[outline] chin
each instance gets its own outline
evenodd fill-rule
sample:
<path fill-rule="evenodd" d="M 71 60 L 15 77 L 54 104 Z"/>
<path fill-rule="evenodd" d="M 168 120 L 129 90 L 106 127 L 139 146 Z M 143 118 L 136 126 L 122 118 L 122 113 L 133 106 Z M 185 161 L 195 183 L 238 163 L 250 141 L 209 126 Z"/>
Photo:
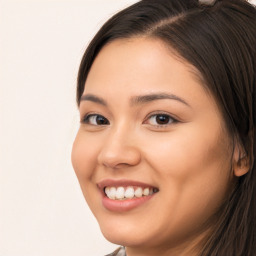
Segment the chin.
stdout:
<path fill-rule="evenodd" d="M 137 236 L 132 233 L 128 234 L 124 234 L 120 232 L 121 233 L 114 233 L 116 234 L 111 233 L 105 234 L 103 232 L 104 237 L 110 242 L 114 244 L 121 245 L 127 247 L 133 247 L 131 248 L 140 247 L 144 245 L 142 244 L 148 244 L 145 242 L 145 238 L 141 238 Z"/>
<path fill-rule="evenodd" d="M 108 241 L 115 244 L 122 245 L 128 247 L 137 247 L 142 245 L 148 241 L 149 239 L 147 237 L 145 232 L 139 229 L 137 224 L 135 228 L 135 226 L 127 224 L 127 225 L 124 224 L 120 225 L 117 223 L 113 225 L 107 225 L 109 224 L 104 225 L 100 225 L 100 228 L 103 235 Z"/>

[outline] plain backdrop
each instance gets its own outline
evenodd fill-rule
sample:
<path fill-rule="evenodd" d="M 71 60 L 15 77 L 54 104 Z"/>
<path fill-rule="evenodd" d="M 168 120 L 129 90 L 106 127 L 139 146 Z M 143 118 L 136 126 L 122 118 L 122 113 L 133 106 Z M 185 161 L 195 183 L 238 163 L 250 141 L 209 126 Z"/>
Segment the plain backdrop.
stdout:
<path fill-rule="evenodd" d="M 117 246 L 106 241 L 101 234 L 98 225 L 86 204 L 71 165 L 70 156 L 73 141 L 79 125 L 79 116 L 75 101 L 75 93 L 77 70 L 83 53 L 89 41 L 103 23 L 114 13 L 135 1 L 127 0 L 65 0 L 0 0 L 0 256 L 102 256 L 114 250 Z"/>
<path fill-rule="evenodd" d="M 117 246 L 106 241 L 101 234 L 95 219 L 86 205 L 71 165 L 70 156 L 73 141 L 79 125 L 79 118 L 75 100 L 76 75 L 81 57 L 89 41 L 103 23 L 115 12 L 136 1 L 132 0 L 38 0 L 0 0 L 0 256 L 102 256 L 114 250 Z"/>

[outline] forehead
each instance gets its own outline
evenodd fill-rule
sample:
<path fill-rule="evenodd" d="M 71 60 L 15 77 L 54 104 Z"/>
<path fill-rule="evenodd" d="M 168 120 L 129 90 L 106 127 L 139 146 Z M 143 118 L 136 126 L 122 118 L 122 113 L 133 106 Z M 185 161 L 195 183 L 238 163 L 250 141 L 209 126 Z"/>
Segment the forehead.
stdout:
<path fill-rule="evenodd" d="M 102 96 L 118 95 L 120 97 L 123 95 L 135 95 L 149 93 L 153 93 L 160 90 L 175 94 L 185 94 L 190 97 L 195 97 L 196 90 L 207 97 L 206 93 L 198 72 L 194 67 L 184 60 L 164 43 L 158 39 L 146 38 L 132 38 L 130 39 L 124 39 L 116 40 L 104 46 L 96 58 L 88 75 L 85 86 L 84 94 L 89 93 L 96 93 Z"/>

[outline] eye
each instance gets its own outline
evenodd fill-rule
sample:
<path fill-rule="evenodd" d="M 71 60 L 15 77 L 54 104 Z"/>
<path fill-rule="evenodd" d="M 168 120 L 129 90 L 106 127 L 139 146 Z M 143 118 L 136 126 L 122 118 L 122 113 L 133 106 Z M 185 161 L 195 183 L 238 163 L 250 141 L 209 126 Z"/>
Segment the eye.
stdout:
<path fill-rule="evenodd" d="M 162 126 L 169 125 L 176 122 L 178 121 L 176 120 L 169 115 L 167 114 L 154 114 L 149 117 L 145 123 L 156 126 Z"/>
<path fill-rule="evenodd" d="M 109 125 L 109 122 L 104 116 L 96 114 L 91 114 L 87 115 L 83 118 L 82 123 L 98 126 L 101 125 Z"/>

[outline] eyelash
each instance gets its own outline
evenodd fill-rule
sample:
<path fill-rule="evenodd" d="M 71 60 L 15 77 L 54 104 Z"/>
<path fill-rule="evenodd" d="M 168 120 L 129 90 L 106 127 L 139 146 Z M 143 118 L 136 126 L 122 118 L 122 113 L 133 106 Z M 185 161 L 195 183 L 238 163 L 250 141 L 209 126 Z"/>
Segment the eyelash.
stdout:
<path fill-rule="evenodd" d="M 102 118 L 102 121 L 106 121 L 108 123 L 104 124 L 101 124 L 102 125 L 108 125 L 109 123 L 109 122 L 104 116 L 97 114 L 89 114 L 85 115 L 81 122 L 84 124 L 92 125 L 96 126 L 100 126 L 101 125 L 96 123 L 97 124 L 94 124 L 90 123 L 90 118 L 94 117 L 95 120 L 95 122 L 97 117 Z"/>
<path fill-rule="evenodd" d="M 170 114 L 162 112 L 158 112 L 160 113 L 155 113 L 151 114 L 147 117 L 146 117 L 145 121 L 142 122 L 145 124 L 147 124 L 152 125 L 152 124 L 151 124 L 147 122 L 151 119 L 154 118 L 157 118 L 164 117 L 164 119 L 168 118 L 168 123 L 163 123 L 161 124 L 157 123 L 157 121 L 156 119 L 154 120 L 155 124 L 152 126 L 161 128 L 166 127 L 172 125 L 178 122 L 179 121 L 170 115 Z M 160 121 L 162 120 L 157 120 L 159 121 Z"/>
<path fill-rule="evenodd" d="M 143 124 L 148 124 L 158 128 L 163 128 L 174 124 L 180 122 L 175 118 L 173 117 L 169 114 L 162 112 L 158 112 L 160 113 L 152 113 L 146 117 L 144 121 L 143 120 Z M 81 122 L 81 123 L 96 126 L 102 126 L 109 125 L 110 123 L 107 118 L 99 114 L 95 114 L 89 114 L 85 115 Z M 154 120 L 155 124 L 150 124 L 148 121 L 153 118 L 158 118 L 156 117 L 160 118 L 161 117 L 168 118 L 168 123 L 166 124 L 159 124 L 155 123 L 158 121 Z M 97 124 L 97 119 L 95 118 L 101 118 L 98 120 L 102 122 L 101 124 Z M 94 119 L 90 121 L 91 118 L 93 118 Z M 94 124 L 91 122 L 95 122 Z"/>

